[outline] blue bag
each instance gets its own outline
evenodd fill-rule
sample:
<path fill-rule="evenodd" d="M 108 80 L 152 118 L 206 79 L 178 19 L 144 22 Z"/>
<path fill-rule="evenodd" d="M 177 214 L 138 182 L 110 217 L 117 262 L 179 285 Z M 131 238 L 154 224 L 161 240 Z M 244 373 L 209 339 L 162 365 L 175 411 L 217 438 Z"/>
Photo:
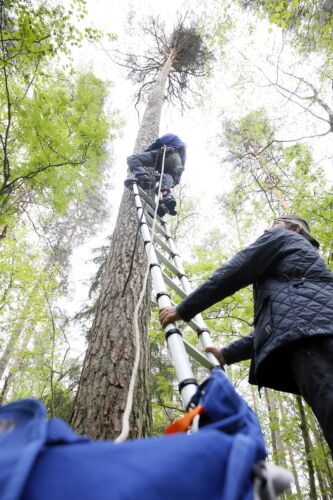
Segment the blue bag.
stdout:
<path fill-rule="evenodd" d="M 225 374 L 220 369 L 214 369 L 210 378 L 199 389 L 193 400 L 199 400 L 206 410 L 201 420 L 204 424 L 197 432 L 189 435 L 182 434 L 129 441 L 121 444 L 115 444 L 111 441 L 95 442 L 75 434 L 66 423 L 59 419 L 47 420 L 45 407 L 38 400 L 23 400 L 0 407 L 0 500 L 126 500 L 130 499 L 143 500 L 158 499 L 183 500 L 187 498 L 194 500 L 251 500 L 253 496 L 252 468 L 254 464 L 266 457 L 265 446 L 258 421 L 252 411 L 235 391 Z"/>

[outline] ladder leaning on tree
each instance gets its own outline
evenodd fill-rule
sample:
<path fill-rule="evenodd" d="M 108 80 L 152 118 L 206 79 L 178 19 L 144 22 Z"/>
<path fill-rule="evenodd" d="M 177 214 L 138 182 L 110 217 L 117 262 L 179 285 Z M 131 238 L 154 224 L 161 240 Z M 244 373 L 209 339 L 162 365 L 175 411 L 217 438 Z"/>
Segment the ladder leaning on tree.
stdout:
<path fill-rule="evenodd" d="M 160 308 L 172 305 L 168 289 L 173 291 L 182 299 L 191 292 L 189 281 L 185 273 L 174 241 L 171 235 L 166 221 L 155 214 L 155 201 L 134 182 L 132 186 L 141 232 L 144 242 L 157 303 Z M 189 357 L 195 359 L 199 364 L 208 369 L 220 366 L 213 354 L 209 353 L 204 355 L 183 337 L 181 331 L 172 323 L 165 327 L 166 339 L 171 358 L 174 365 L 181 395 L 185 406 L 189 403 L 197 388 L 197 382 L 193 374 Z M 197 333 L 203 347 L 213 346 L 210 335 L 200 313 L 187 324 Z M 178 277 L 180 283 L 179 287 L 161 268 L 169 269 L 173 276 Z M 150 231 L 154 225 L 154 232 Z"/>

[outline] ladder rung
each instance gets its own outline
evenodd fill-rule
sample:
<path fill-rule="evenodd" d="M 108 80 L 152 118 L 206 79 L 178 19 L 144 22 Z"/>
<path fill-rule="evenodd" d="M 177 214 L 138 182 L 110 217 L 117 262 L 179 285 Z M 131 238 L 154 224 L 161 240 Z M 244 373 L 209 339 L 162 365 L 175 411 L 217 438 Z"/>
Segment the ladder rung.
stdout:
<path fill-rule="evenodd" d="M 166 284 L 175 292 L 182 298 L 184 298 L 187 296 L 185 292 L 172 281 L 173 280 L 163 272 L 163 278 Z"/>
<path fill-rule="evenodd" d="M 161 248 L 167 252 L 172 256 L 174 255 L 174 253 L 173 251 L 167 243 L 165 243 L 156 233 L 154 236 L 154 240 Z"/>
<path fill-rule="evenodd" d="M 195 320 L 196 319 L 193 319 L 187 322 L 188 326 L 190 326 L 194 332 L 195 331 L 198 334 L 201 330 L 200 326 L 199 326 Z"/>
<path fill-rule="evenodd" d="M 152 218 L 153 218 L 155 213 L 155 209 L 148 204 L 145 207 L 145 214 L 151 215 L 149 216 Z M 160 223 L 162 223 L 162 218 L 160 217 L 156 214 L 156 220 Z"/>
<path fill-rule="evenodd" d="M 146 201 L 147 203 L 145 206 L 145 211 L 146 211 L 151 215 L 149 216 L 154 217 L 154 215 L 156 204 L 154 200 L 147 195 L 147 193 L 138 186 L 138 191 L 140 195 L 140 197 Z M 156 220 L 160 222 L 163 222 L 163 220 L 160 216 L 156 214 Z"/>
<path fill-rule="evenodd" d="M 164 265 L 166 267 L 177 276 L 179 275 L 179 272 L 175 265 L 169 260 L 156 248 L 155 251 L 158 258 Z"/>
<path fill-rule="evenodd" d="M 168 237 L 168 235 L 162 227 L 157 223 L 156 225 L 155 223 L 155 228 L 160 234 L 166 238 Z M 149 223 L 149 224 L 151 228 L 153 224 L 153 216 L 151 216 L 147 211 L 145 214 L 146 219 Z"/>
<path fill-rule="evenodd" d="M 154 209 L 156 205 L 154 199 L 150 198 L 144 190 L 139 186 L 138 187 L 138 191 L 140 195 L 141 199 L 142 198 L 154 208 L 152 209 Z"/>
<path fill-rule="evenodd" d="M 210 369 L 214 368 L 214 365 L 210 363 L 210 361 L 198 350 L 190 343 L 187 340 L 183 338 L 184 345 L 187 352 L 189 356 L 196 360 L 199 364 L 205 368 Z"/>

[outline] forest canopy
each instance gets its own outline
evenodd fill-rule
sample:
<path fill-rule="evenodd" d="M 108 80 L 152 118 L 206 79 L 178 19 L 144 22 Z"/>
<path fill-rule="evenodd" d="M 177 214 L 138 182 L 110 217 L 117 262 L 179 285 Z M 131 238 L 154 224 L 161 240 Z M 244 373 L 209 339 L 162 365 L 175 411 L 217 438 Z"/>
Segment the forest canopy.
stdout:
<path fill-rule="evenodd" d="M 3 404 L 26 396 L 43 399 L 50 415 L 76 421 L 78 430 L 90 392 L 106 406 L 103 411 L 96 405 L 98 438 L 114 438 L 119 430 L 135 353 L 132 318 L 146 264 L 143 242 L 135 237 L 138 223 L 131 192 L 124 189 L 127 155 L 145 148 L 162 133 L 177 133 L 187 145 L 187 161 L 181 184 L 172 191 L 177 200 L 177 216 L 167 219 L 193 288 L 202 283 L 220 266 L 258 237 L 280 214 L 293 212 L 308 220 L 313 236 L 320 242 L 320 255 L 333 270 L 333 234 L 332 145 L 333 119 L 332 86 L 333 2 L 258 0 L 190 2 L 190 8 L 173 1 L 168 5 L 148 1 L 144 7 L 137 1 L 123 3 L 87 0 L 59 1 L 0 0 L 1 37 L 0 124 L 0 286 L 0 399 Z M 261 396 L 248 384 L 249 360 L 226 368 L 230 380 L 260 418 L 270 460 L 291 470 L 295 480 L 289 498 L 328 498 L 333 488 L 332 461 L 321 431 L 309 407 L 298 397 L 265 389 Z M 183 412 L 176 378 L 148 285 L 139 318 L 142 346 L 137 397 L 131 419 L 131 436 L 163 433 L 167 424 Z M 251 333 L 253 320 L 252 288 L 248 286 L 207 310 L 204 316 L 215 345 L 222 346 Z M 83 360 L 85 351 L 95 356 L 99 348 L 105 355 L 91 365 Z M 185 338 L 201 349 L 194 331 L 183 325 Z M 208 374 L 194 361 L 193 372 L 201 382 Z M 130 275 L 129 291 L 122 297 L 124 280 Z M 172 292 L 173 302 L 181 300 Z"/>

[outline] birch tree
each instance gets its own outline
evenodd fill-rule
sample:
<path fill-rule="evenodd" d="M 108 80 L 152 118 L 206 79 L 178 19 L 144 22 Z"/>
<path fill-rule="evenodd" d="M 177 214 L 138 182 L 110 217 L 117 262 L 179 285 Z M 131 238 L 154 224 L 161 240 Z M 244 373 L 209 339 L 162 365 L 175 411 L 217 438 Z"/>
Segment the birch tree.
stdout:
<path fill-rule="evenodd" d="M 324 257 L 331 265 L 331 245 L 325 234 L 331 232 L 332 221 L 328 214 L 331 208 L 330 186 L 322 171 L 314 164 L 309 146 L 301 143 L 286 147 L 282 144 L 274 142 L 276 133 L 264 111 L 264 110 L 250 113 L 237 121 L 225 124 L 225 138 L 228 149 L 231 155 L 227 158 L 232 161 L 233 169 L 232 175 L 234 186 L 226 199 L 236 199 L 235 205 L 240 213 L 255 212 L 256 219 L 259 215 L 268 222 L 277 214 L 294 212 L 301 214 L 313 223 L 314 231 L 318 231 Z M 287 445 L 290 463 L 294 473 L 297 493 L 301 487 L 295 464 L 295 458 L 300 451 L 305 457 L 302 465 L 306 466 L 308 486 L 311 498 L 318 498 L 317 483 L 324 499 L 325 491 L 325 482 L 330 480 L 322 461 L 317 467 L 309 420 L 302 400 L 299 395 L 295 400 L 295 424 L 294 431 L 302 436 L 304 450 L 296 449 L 295 457 Z M 265 394 L 267 398 L 273 455 L 281 465 L 285 465 L 286 461 L 285 445 L 282 440 L 285 434 L 280 427 L 282 423 L 274 420 L 277 406 L 275 391 L 266 390 Z M 277 398 L 280 403 L 281 416 L 288 412 L 284 408 L 285 393 Z M 321 460 L 327 457 L 327 446 L 323 443 L 320 453 L 316 453 Z M 293 447 L 299 446 L 293 438 Z M 314 193 L 316 193 L 316 199 L 314 204 Z M 325 224 L 320 223 L 323 217 Z M 278 445 L 280 441 L 281 452 Z"/>

